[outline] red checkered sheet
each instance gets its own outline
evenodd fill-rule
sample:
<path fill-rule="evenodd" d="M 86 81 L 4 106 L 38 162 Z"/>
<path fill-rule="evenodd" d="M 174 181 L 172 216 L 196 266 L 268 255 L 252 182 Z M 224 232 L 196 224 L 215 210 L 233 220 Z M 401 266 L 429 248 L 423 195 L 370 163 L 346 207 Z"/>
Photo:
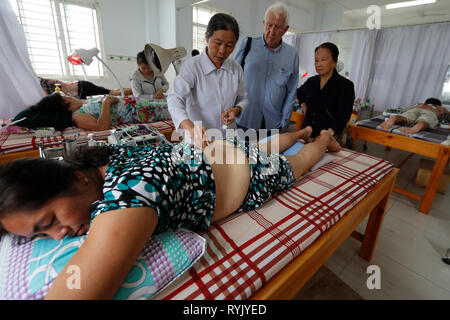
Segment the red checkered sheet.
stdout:
<path fill-rule="evenodd" d="M 0 129 L 0 153 L 4 154 L 37 149 L 37 143 L 40 142 L 46 143 L 57 142 L 62 142 L 63 138 L 67 136 L 71 136 L 80 132 L 79 143 L 83 143 L 87 141 L 87 137 L 89 133 L 93 133 L 96 140 L 106 139 L 110 134 L 110 130 L 100 131 L 93 132 L 95 131 L 86 130 L 75 127 L 66 128 L 61 134 L 52 137 L 38 138 L 34 137 L 33 130 L 23 130 L 29 132 L 19 133 L 10 133 L 8 130 Z M 166 120 L 162 121 L 145 124 L 147 126 L 161 131 L 175 128 L 171 120 Z M 134 124 L 126 124 L 128 125 L 113 126 L 112 128 L 122 128 Z M 7 124 L 11 120 L 0 120 L 0 124 Z"/>
<path fill-rule="evenodd" d="M 258 210 L 233 215 L 219 223 L 215 223 L 203 235 L 207 240 L 206 253 L 191 269 L 158 295 L 154 299 L 246 299 L 250 297 L 287 264 L 300 254 L 324 232 L 330 228 L 370 192 L 378 182 L 395 167 L 389 162 L 360 153 L 344 149 L 338 153 L 333 161 L 306 175 L 294 183 L 292 187 L 277 195 Z"/>

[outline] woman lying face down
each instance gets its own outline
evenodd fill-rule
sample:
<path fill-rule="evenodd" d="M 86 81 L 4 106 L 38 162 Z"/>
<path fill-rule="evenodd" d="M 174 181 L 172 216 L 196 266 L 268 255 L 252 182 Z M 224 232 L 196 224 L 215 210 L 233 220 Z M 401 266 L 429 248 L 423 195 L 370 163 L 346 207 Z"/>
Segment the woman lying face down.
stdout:
<path fill-rule="evenodd" d="M 120 286 L 151 235 L 171 228 L 208 229 L 210 223 L 221 219 L 235 212 L 254 210 L 266 202 L 275 193 L 286 189 L 317 162 L 325 151 L 337 151 L 341 148 L 328 131 L 324 130 L 318 138 L 304 146 L 296 155 L 284 156 L 279 153 L 290 147 L 299 139 L 309 140 L 312 131 L 311 126 L 297 132 L 284 133 L 261 145 L 237 139 L 217 140 L 202 149 L 186 144 L 142 147 L 115 146 L 99 148 L 88 148 L 72 158 L 63 161 L 47 159 L 22 159 L 0 166 L 0 223 L 6 231 L 28 237 L 45 234 L 59 240 L 66 236 L 79 236 L 89 231 L 85 241 L 55 280 L 47 294 L 46 299 L 111 299 Z M 81 290 L 70 290 L 65 286 L 70 275 L 66 269 L 74 264 L 81 269 Z M 193 162 L 191 157 L 199 156 L 201 161 Z M 235 162 L 221 161 L 232 158 Z M 267 173 L 268 168 L 276 168 Z"/>

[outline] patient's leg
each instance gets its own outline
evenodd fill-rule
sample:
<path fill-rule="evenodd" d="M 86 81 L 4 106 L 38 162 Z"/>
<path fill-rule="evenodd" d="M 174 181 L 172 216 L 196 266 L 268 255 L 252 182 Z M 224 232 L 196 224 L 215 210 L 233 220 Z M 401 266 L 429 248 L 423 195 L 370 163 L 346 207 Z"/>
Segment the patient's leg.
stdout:
<path fill-rule="evenodd" d="M 422 120 L 419 120 L 413 127 L 409 128 L 404 128 L 401 130 L 400 131 L 407 134 L 414 134 L 426 129 L 429 127 L 429 124 L 426 122 Z"/>
<path fill-rule="evenodd" d="M 281 135 L 273 136 L 269 142 L 258 145 L 260 150 L 267 153 L 281 153 L 286 150 L 290 147 L 300 139 L 308 140 L 309 142 L 312 131 L 312 127 L 308 126 L 303 129 L 295 132 L 290 132 L 279 134 Z"/>
<path fill-rule="evenodd" d="M 383 130 L 388 130 L 394 125 L 398 123 L 402 123 L 407 122 L 407 119 L 405 117 L 398 115 L 394 115 L 396 116 L 392 116 L 386 120 L 381 124 L 380 123 L 380 128 Z"/>
<path fill-rule="evenodd" d="M 326 152 L 328 150 L 334 152 L 341 150 L 341 146 L 327 130 L 322 130 L 319 136 L 311 143 L 307 144 L 295 155 L 290 156 L 288 155 L 285 156 L 289 162 L 294 172 L 295 179 L 297 179 L 307 172 L 314 165 L 319 161 L 325 151 Z"/>

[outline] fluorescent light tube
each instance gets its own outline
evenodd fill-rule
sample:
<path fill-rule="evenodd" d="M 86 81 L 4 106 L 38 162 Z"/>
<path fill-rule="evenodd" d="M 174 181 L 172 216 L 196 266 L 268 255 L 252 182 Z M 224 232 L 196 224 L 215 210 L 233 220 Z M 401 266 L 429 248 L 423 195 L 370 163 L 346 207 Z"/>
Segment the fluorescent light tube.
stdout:
<path fill-rule="evenodd" d="M 398 8 L 414 6 L 421 5 L 429 4 L 434 3 L 437 1 L 435 0 L 417 0 L 413 1 L 409 1 L 403 2 L 393 3 L 386 5 L 386 9 L 394 9 Z"/>
<path fill-rule="evenodd" d="M 195 1 L 194 0 L 193 5 L 197 5 L 202 3 L 209 2 L 209 0 L 202 0 L 198 1 Z"/>

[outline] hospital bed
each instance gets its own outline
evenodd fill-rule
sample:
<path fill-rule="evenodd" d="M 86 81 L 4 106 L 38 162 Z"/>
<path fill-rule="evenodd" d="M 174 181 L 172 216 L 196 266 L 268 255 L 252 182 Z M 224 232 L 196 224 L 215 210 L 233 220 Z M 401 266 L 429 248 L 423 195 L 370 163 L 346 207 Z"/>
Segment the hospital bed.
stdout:
<path fill-rule="evenodd" d="M 401 150 L 435 159 L 435 162 L 428 185 L 423 196 L 395 187 L 393 191 L 413 199 L 420 201 L 419 211 L 428 215 L 441 178 L 449 162 L 450 148 L 450 130 L 445 128 L 429 129 L 413 135 L 405 135 L 400 132 L 401 126 L 395 126 L 389 131 L 378 130 L 378 126 L 384 121 L 384 116 L 381 116 L 357 122 L 356 125 L 350 125 L 348 130 L 353 140 L 354 147 L 356 147 L 357 140 L 363 140 L 372 142 Z"/>
<path fill-rule="evenodd" d="M 88 140 L 88 135 L 93 133 L 93 138 L 97 141 L 107 141 L 109 136 L 111 136 L 111 130 L 97 131 L 93 131 L 82 129 L 75 127 L 71 127 L 47 137 L 37 137 L 35 131 L 19 127 L 6 130 L 0 128 L 0 165 L 7 162 L 22 158 L 31 157 L 39 157 L 39 144 L 43 144 L 45 149 L 61 147 L 65 139 L 72 137 L 77 136 L 77 143 L 82 144 L 86 144 Z M 175 129 L 172 120 L 166 120 L 143 124 L 143 125 L 156 130 L 162 134 L 168 139 L 172 140 L 172 134 Z M 111 127 L 114 130 L 126 128 L 135 125 L 133 124 L 121 125 Z M 7 125 L 11 120 L 9 119 L 0 119 L 0 125 Z"/>
<path fill-rule="evenodd" d="M 206 253 L 192 268 L 154 298 L 163 299 L 291 299 L 307 281 L 350 235 L 362 242 L 359 254 L 362 258 L 368 261 L 372 258 L 391 192 L 395 182 L 397 171 L 389 162 L 360 153 L 344 149 L 338 153 L 333 161 L 309 173 L 296 182 L 291 188 L 277 195 L 260 209 L 233 215 L 224 220 L 214 224 L 202 235 L 207 241 Z M 364 235 L 354 231 L 368 216 L 368 220 Z"/>
<path fill-rule="evenodd" d="M 372 258 L 383 219 L 398 171 L 390 162 L 357 152 L 344 149 L 333 155 L 333 160 L 303 176 L 290 188 L 276 195 L 262 207 L 253 211 L 235 214 L 211 226 L 207 231 L 199 234 L 205 241 L 204 251 L 185 272 L 181 272 L 169 285 L 153 295 L 151 299 L 291 299 L 349 236 L 361 241 L 360 256 L 368 261 Z M 35 291 L 9 283 L 13 288 L 20 287 L 22 291 L 8 295 L 8 291 L 2 296 L 2 277 L 13 282 L 19 272 L 23 283 L 28 281 L 19 267 L 0 264 L 0 298 L 15 299 L 22 297 L 29 299 L 42 298 L 51 283 L 48 279 L 44 286 Z M 20 143 L 13 143 L 14 138 L 7 137 L 0 145 L 12 152 L 8 153 L 16 158 L 26 152 L 35 152 L 36 138 L 29 137 Z M 150 124 L 161 132 L 172 133 L 173 127 L 171 121 Z M 87 140 L 88 131 L 72 128 L 65 134 L 76 132 Z M 368 223 L 363 234 L 354 231 L 366 218 Z M 0 255 L 6 256 L 12 252 L 5 249 L 8 245 L 0 243 Z M 97 138 L 108 138 L 109 132 L 95 132 Z M 14 249 L 20 258 L 24 255 L 22 247 L 18 245 Z M 48 268 L 55 275 L 53 265 Z M 62 137 L 52 138 L 58 142 Z M 136 298 L 133 293 L 127 298 Z M 16 241 L 10 239 L 9 246 Z M 4 259 L 5 264 L 10 259 Z"/>

